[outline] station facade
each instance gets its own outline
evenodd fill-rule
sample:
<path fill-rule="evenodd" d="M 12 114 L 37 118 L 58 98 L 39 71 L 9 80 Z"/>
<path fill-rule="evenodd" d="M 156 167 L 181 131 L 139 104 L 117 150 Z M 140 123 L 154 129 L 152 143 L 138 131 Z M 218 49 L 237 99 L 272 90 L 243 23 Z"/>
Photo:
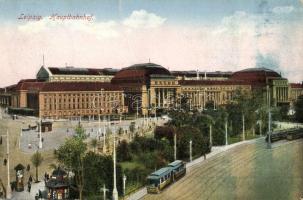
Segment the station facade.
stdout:
<path fill-rule="evenodd" d="M 100 115 L 111 115 L 127 113 L 134 113 L 146 115 L 151 114 L 157 114 L 157 110 L 173 109 L 180 108 L 182 99 L 187 97 L 190 109 L 205 109 L 206 105 L 211 102 L 215 109 L 217 106 L 226 104 L 233 99 L 235 91 L 240 90 L 248 91 L 259 90 L 263 92 L 265 97 L 269 94 L 273 106 L 288 105 L 292 105 L 299 95 L 303 95 L 303 88 L 302 84 L 291 84 L 278 73 L 272 70 L 264 68 L 251 68 L 235 72 L 210 72 L 188 71 L 170 71 L 160 65 L 152 63 L 142 63 L 133 65 L 119 70 L 107 68 L 103 69 L 81 68 L 67 67 L 63 68 L 47 67 L 42 66 L 37 74 L 36 79 L 27 79 L 19 81 L 17 84 L 0 89 L 0 104 L 13 110 L 25 110 L 30 111 L 35 115 L 44 118 L 94 117 Z"/>

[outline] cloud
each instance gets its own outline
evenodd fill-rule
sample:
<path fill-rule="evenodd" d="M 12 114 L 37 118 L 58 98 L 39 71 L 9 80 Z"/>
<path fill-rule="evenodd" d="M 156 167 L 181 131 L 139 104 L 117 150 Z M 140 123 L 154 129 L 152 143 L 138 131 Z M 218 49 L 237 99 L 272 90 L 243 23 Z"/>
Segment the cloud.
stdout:
<path fill-rule="evenodd" d="M 282 6 L 280 7 L 276 7 L 272 9 L 272 12 L 276 14 L 288 14 L 294 11 L 296 9 L 292 6 Z"/>
<path fill-rule="evenodd" d="M 123 21 L 123 24 L 126 26 L 133 28 L 155 28 L 161 26 L 166 20 L 166 18 L 163 18 L 153 13 L 149 13 L 145 10 L 134 10 L 131 15 Z"/>
<path fill-rule="evenodd" d="M 110 67 L 119 68 L 142 62 L 148 62 L 149 58 L 154 62 L 172 70 L 188 70 L 213 71 L 217 70 L 226 71 L 234 71 L 246 68 L 258 66 L 258 64 L 279 71 L 291 81 L 303 81 L 303 21 L 287 21 L 283 18 L 272 15 L 251 14 L 241 11 L 225 17 L 220 22 L 209 25 L 197 24 L 170 24 L 163 21 L 156 26 L 150 25 L 152 20 L 144 18 L 145 22 L 140 22 L 133 28 L 126 23 L 128 19 L 133 19 L 135 11 L 124 20 L 120 21 L 111 20 L 105 21 L 92 20 L 92 22 L 80 21 L 48 21 L 44 19 L 40 21 L 8 26 L 0 26 L 0 64 L 3 68 L 3 77 L 0 81 L 0 86 L 14 83 L 23 78 L 33 78 L 38 70 L 42 63 L 42 54 L 44 53 L 46 66 L 63 66 L 67 63 L 76 67 Z M 145 15 L 151 14 L 145 11 Z"/>
<path fill-rule="evenodd" d="M 26 34 L 44 33 L 49 32 L 57 33 L 63 30 L 67 32 L 72 32 L 77 31 L 91 35 L 99 39 L 108 38 L 114 38 L 119 36 L 118 25 L 115 21 L 111 20 L 107 21 L 99 21 L 99 22 L 92 20 L 93 21 L 83 20 L 71 20 L 73 19 L 65 20 L 53 20 L 51 16 L 47 16 L 42 18 L 42 20 L 36 21 L 30 21 L 25 23 L 18 26 L 18 30 Z"/>

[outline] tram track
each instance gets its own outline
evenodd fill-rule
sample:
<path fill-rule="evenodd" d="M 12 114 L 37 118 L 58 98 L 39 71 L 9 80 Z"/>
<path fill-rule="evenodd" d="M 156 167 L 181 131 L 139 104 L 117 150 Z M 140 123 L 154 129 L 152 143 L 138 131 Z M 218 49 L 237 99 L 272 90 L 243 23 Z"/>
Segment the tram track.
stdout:
<path fill-rule="evenodd" d="M 272 150 L 267 150 L 265 140 L 258 140 L 253 143 L 244 144 L 216 155 L 203 162 L 190 167 L 186 176 L 157 195 L 148 195 L 143 198 L 148 199 L 167 200 L 172 199 L 180 200 L 187 199 L 185 200 L 208 199 L 213 199 L 213 194 L 219 190 L 221 186 L 226 185 L 228 186 L 228 182 L 231 178 L 235 178 L 238 180 L 238 184 L 246 183 L 247 184 L 251 184 L 251 180 L 249 176 L 244 173 L 248 168 L 245 166 L 251 167 L 254 160 L 258 159 L 263 160 L 269 155 L 269 151 L 275 151 L 277 152 L 285 150 L 283 146 L 273 146 Z M 286 145 L 302 145 L 302 140 L 287 142 Z M 231 173 L 243 174 L 242 176 L 236 176 Z M 298 156 L 298 151 L 294 152 L 294 156 Z M 253 172 L 249 172 L 253 173 L 255 169 L 249 169 Z M 299 143 L 301 144 L 294 144 Z"/>

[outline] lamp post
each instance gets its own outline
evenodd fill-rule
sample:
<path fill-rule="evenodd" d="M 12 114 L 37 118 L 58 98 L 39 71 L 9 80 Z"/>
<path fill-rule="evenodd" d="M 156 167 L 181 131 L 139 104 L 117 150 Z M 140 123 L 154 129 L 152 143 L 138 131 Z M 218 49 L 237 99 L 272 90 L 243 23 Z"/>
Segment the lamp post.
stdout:
<path fill-rule="evenodd" d="M 101 191 L 103 191 L 103 200 L 106 200 L 106 192 L 110 191 L 107 189 L 106 188 L 104 183 L 103 188 L 101 188 Z"/>
<path fill-rule="evenodd" d="M 118 193 L 116 185 L 116 149 L 115 144 L 116 146 L 115 142 L 116 138 L 116 134 L 114 131 L 114 136 L 113 140 L 114 138 L 113 145 L 113 168 L 114 166 L 113 173 L 114 173 L 113 176 L 114 180 L 113 181 L 113 190 L 112 194 L 113 200 L 118 200 Z"/>
<path fill-rule="evenodd" d="M 270 149 L 271 149 L 271 110 L 270 108 L 271 104 L 270 100 L 271 101 L 269 89 L 269 85 L 267 85 L 267 89 L 268 101 L 268 139 L 267 148 Z"/>
<path fill-rule="evenodd" d="M 98 129 L 99 127 L 98 134 L 98 138 L 100 136 L 101 132 L 101 124 L 100 113 L 98 116 Z"/>
<path fill-rule="evenodd" d="M 123 176 L 123 197 L 125 197 L 125 196 L 126 192 L 125 194 L 126 186 L 126 182 L 127 178 L 125 174 Z"/>
<path fill-rule="evenodd" d="M 244 142 L 245 138 L 245 117 L 243 111 L 242 113 L 242 139 Z"/>
<path fill-rule="evenodd" d="M 259 124 L 259 133 L 261 137 L 262 135 L 262 119 L 260 119 Z"/>
<path fill-rule="evenodd" d="M 212 124 L 210 124 L 209 129 L 209 141 L 211 147 L 212 145 Z"/>
<path fill-rule="evenodd" d="M 228 143 L 228 126 L 227 121 L 226 119 L 225 126 L 225 144 L 227 147 Z"/>
<path fill-rule="evenodd" d="M 176 145 L 177 141 L 176 132 L 174 135 L 174 160 L 177 160 L 177 143 Z"/>
<path fill-rule="evenodd" d="M 43 145 L 42 144 L 42 136 L 41 131 L 42 125 L 41 127 L 42 121 L 43 120 L 39 119 L 39 149 L 42 149 Z"/>
<path fill-rule="evenodd" d="M 190 139 L 189 144 L 190 158 L 190 162 L 192 162 L 192 139 L 191 141 Z"/>
<path fill-rule="evenodd" d="M 20 128 L 20 132 L 19 143 L 19 150 L 21 146 L 21 144 L 22 132 L 22 128 Z"/>
<path fill-rule="evenodd" d="M 104 123 L 103 138 L 103 152 L 105 155 L 106 151 L 106 125 L 107 121 L 106 123 L 106 118 L 104 115 Z"/>

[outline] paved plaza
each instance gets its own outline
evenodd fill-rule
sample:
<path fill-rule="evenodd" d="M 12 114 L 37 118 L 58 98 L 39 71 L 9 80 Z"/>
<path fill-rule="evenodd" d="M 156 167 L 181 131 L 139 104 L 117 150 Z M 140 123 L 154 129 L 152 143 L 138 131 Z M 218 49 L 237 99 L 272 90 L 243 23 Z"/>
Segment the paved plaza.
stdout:
<path fill-rule="evenodd" d="M 112 134 L 116 131 L 116 134 L 121 127 L 123 131 L 123 134 L 119 136 L 118 134 L 116 135 L 122 139 L 128 138 L 129 131 L 129 127 L 132 122 L 135 122 L 135 132 L 139 131 L 143 131 L 148 134 L 148 130 L 151 130 L 156 125 L 163 125 L 167 120 L 163 119 L 159 117 L 160 118 L 139 118 L 135 120 L 110 121 L 106 121 L 102 120 L 99 124 L 99 120 L 91 121 L 81 121 L 81 125 L 82 125 L 89 140 L 95 138 L 99 140 L 99 141 L 103 141 L 103 137 L 109 128 Z M 46 151 L 56 149 L 62 144 L 63 144 L 66 138 L 71 137 L 75 134 L 75 128 L 79 123 L 79 121 L 62 120 L 60 121 L 55 121 L 53 125 L 53 130 L 50 132 L 46 132 L 42 133 L 43 144 L 43 148 L 38 151 Z M 22 152 L 28 153 L 32 153 L 38 150 L 39 138 L 39 134 L 38 129 L 26 131 L 22 131 L 20 128 L 20 134 L 19 147 Z M 34 120 L 30 122 L 27 121 L 23 123 L 22 128 L 28 128 L 28 126 L 35 126 L 36 124 Z"/>

